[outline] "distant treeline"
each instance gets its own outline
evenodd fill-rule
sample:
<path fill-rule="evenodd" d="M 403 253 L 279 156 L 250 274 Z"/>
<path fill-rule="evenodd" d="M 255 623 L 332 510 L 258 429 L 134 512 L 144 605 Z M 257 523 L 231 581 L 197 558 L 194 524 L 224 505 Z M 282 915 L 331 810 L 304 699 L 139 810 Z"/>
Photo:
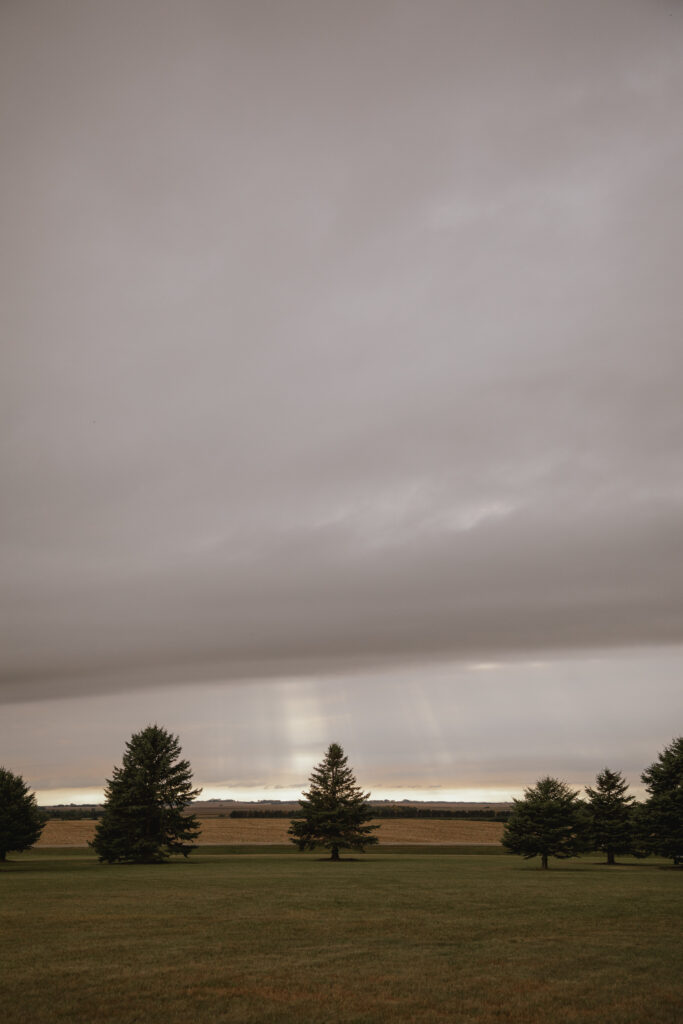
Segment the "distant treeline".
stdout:
<path fill-rule="evenodd" d="M 423 807 L 412 805 L 385 805 L 379 806 L 371 805 L 373 816 L 379 818 L 403 819 L 409 818 L 450 819 L 465 819 L 483 821 L 506 822 L 511 812 L 507 810 L 476 809 L 472 810 L 429 807 Z M 301 816 L 301 811 L 295 810 L 250 808 L 230 811 L 229 818 L 296 818 Z"/>
<path fill-rule="evenodd" d="M 84 819 L 93 820 L 98 820 L 102 815 L 102 810 L 87 808 L 52 808 L 38 807 L 39 811 L 46 817 L 51 819 L 68 820 L 80 820 Z"/>
<path fill-rule="evenodd" d="M 373 816 L 378 819 L 412 819 L 416 818 L 437 819 L 460 819 L 482 821 L 507 822 L 511 810 L 477 809 L 456 809 L 398 804 L 371 805 Z M 264 808 L 249 807 L 244 809 L 234 809 L 227 814 L 219 813 L 218 817 L 227 817 L 238 819 L 254 818 L 263 819 L 290 819 L 300 817 L 300 809 Z M 46 817 L 59 820 L 100 820 L 103 809 L 70 807 L 71 808 L 39 808 Z"/>

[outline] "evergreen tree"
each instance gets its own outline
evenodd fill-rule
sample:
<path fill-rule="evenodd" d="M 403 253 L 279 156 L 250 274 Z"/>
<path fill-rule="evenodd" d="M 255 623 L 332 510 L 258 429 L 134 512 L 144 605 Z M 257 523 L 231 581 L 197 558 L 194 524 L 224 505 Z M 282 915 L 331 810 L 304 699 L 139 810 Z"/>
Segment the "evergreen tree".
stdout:
<path fill-rule="evenodd" d="M 104 812 L 96 828 L 95 837 L 91 844 L 101 861 L 113 862 L 160 863 L 172 853 L 181 853 L 186 857 L 196 846 L 192 844 L 201 830 L 195 815 L 185 815 L 184 810 L 201 791 L 193 788 L 190 764 L 187 760 L 180 760 L 181 750 L 178 738 L 154 724 L 133 735 L 127 743 L 121 768 L 115 766 L 111 779 L 107 781 Z"/>
<path fill-rule="evenodd" d="M 643 850 L 673 859 L 675 864 L 683 863 L 683 737 L 679 737 L 663 750 L 658 759 L 642 773 L 641 778 L 650 795 L 644 806 L 639 809 L 638 841 Z"/>
<path fill-rule="evenodd" d="M 367 802 L 370 796 L 358 787 L 352 771 L 348 766 L 348 759 L 340 745 L 333 743 L 329 747 L 323 760 L 313 771 L 309 779 L 309 790 L 303 793 L 300 802 L 303 817 L 292 821 L 288 834 L 300 850 L 313 849 L 319 844 L 331 851 L 331 860 L 339 860 L 339 850 L 345 848 L 363 851 L 365 846 L 377 843 L 377 838 L 370 834 L 379 826 L 365 824 L 372 816 L 372 811 Z"/>
<path fill-rule="evenodd" d="M 7 852 L 21 852 L 31 847 L 40 837 L 45 821 L 44 817 L 37 807 L 35 795 L 29 792 L 28 787 L 23 778 L 0 766 L 0 862 L 5 861 Z"/>
<path fill-rule="evenodd" d="M 613 772 L 606 767 L 596 778 L 596 788 L 585 787 L 589 799 L 588 808 L 592 838 L 596 849 L 605 853 L 607 865 L 615 864 L 615 854 L 627 853 L 632 849 L 633 817 L 634 796 L 625 796 L 628 786 L 621 772 Z"/>
<path fill-rule="evenodd" d="M 573 791 L 563 782 L 551 777 L 539 779 L 535 786 L 524 789 L 524 800 L 513 800 L 513 808 L 505 828 L 502 843 L 507 849 L 528 859 L 541 855 L 542 869 L 548 869 L 548 856 L 563 859 L 573 857 L 589 848 L 587 813 L 578 798 L 578 791 Z"/>

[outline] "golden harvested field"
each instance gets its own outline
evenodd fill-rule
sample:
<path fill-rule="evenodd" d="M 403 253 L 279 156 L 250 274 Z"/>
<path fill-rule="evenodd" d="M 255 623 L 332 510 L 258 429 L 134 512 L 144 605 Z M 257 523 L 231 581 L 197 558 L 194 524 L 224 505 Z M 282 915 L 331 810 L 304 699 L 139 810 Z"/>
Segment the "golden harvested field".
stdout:
<path fill-rule="evenodd" d="M 381 822 L 377 836 L 382 844 L 450 845 L 459 844 L 499 844 L 504 825 L 494 822 L 480 822 L 457 819 L 444 820 L 414 819 L 388 819 Z M 262 844 L 287 843 L 288 819 L 237 819 L 211 817 L 199 819 L 202 826 L 201 845 Z M 47 822 L 37 847 L 84 847 L 94 834 L 95 822 L 91 820 L 66 821 L 54 819 Z"/>
<path fill-rule="evenodd" d="M 88 841 L 93 838 L 96 821 L 89 819 L 70 821 L 65 821 L 57 819 L 49 819 L 36 846 L 73 847 L 85 847 Z"/>
<path fill-rule="evenodd" d="M 418 819 L 389 819 L 383 821 L 377 834 L 381 842 L 388 844 L 405 844 L 410 843 L 447 845 L 458 844 L 499 844 L 503 833 L 503 824 L 496 822 L 482 822 L 453 819 L 436 820 Z"/>

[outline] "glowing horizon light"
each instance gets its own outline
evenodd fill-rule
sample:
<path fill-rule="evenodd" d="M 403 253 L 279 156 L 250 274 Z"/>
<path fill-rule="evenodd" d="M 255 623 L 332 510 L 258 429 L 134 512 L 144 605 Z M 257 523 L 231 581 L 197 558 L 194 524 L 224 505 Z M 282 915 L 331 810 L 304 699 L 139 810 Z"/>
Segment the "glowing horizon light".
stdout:
<path fill-rule="evenodd" d="M 104 802 L 104 790 L 92 788 L 70 788 L 68 789 L 37 789 L 33 791 L 38 805 L 45 806 L 100 804 Z"/>
<path fill-rule="evenodd" d="M 442 802 L 505 803 L 522 795 L 522 788 L 498 789 L 441 787 L 439 786 L 375 787 L 368 785 L 372 800 Z M 267 802 L 271 801 L 296 802 L 309 784 L 303 780 L 300 786 L 262 787 L 251 787 L 208 785 L 202 787 L 199 801 L 212 801 Z M 37 803 L 42 806 L 103 804 L 105 792 L 101 789 L 73 789 L 35 790 Z"/>

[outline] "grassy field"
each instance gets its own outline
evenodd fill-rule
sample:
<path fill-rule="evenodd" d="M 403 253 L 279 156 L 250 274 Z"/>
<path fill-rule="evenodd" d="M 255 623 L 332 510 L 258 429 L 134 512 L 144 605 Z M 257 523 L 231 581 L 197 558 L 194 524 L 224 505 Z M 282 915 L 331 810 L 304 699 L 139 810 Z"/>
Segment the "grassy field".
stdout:
<path fill-rule="evenodd" d="M 460 819 L 386 819 L 373 823 L 381 825 L 377 834 L 381 843 L 392 844 L 448 845 L 461 843 L 472 844 L 499 843 L 504 829 L 502 823 L 469 821 Z M 286 832 L 291 822 L 287 819 L 251 819 L 207 817 L 200 819 L 202 832 L 199 843 L 224 845 L 247 844 L 289 844 Z M 47 823 L 37 846 L 85 846 L 94 834 L 95 822 L 89 819 L 70 821 L 52 819 Z"/>
<path fill-rule="evenodd" d="M 241 1023 L 246 1024 L 505 1024 L 679 1024 L 683 1019 L 681 937 L 683 873 L 653 860 L 605 868 L 594 858 L 552 864 L 551 872 L 509 856 L 373 855 L 335 864 L 311 854 L 236 856 L 204 853 L 162 866 L 103 866 L 88 852 L 44 850 L 14 857 L 0 869 L 0 1001 L 4 1024 L 135 1024 Z"/>

